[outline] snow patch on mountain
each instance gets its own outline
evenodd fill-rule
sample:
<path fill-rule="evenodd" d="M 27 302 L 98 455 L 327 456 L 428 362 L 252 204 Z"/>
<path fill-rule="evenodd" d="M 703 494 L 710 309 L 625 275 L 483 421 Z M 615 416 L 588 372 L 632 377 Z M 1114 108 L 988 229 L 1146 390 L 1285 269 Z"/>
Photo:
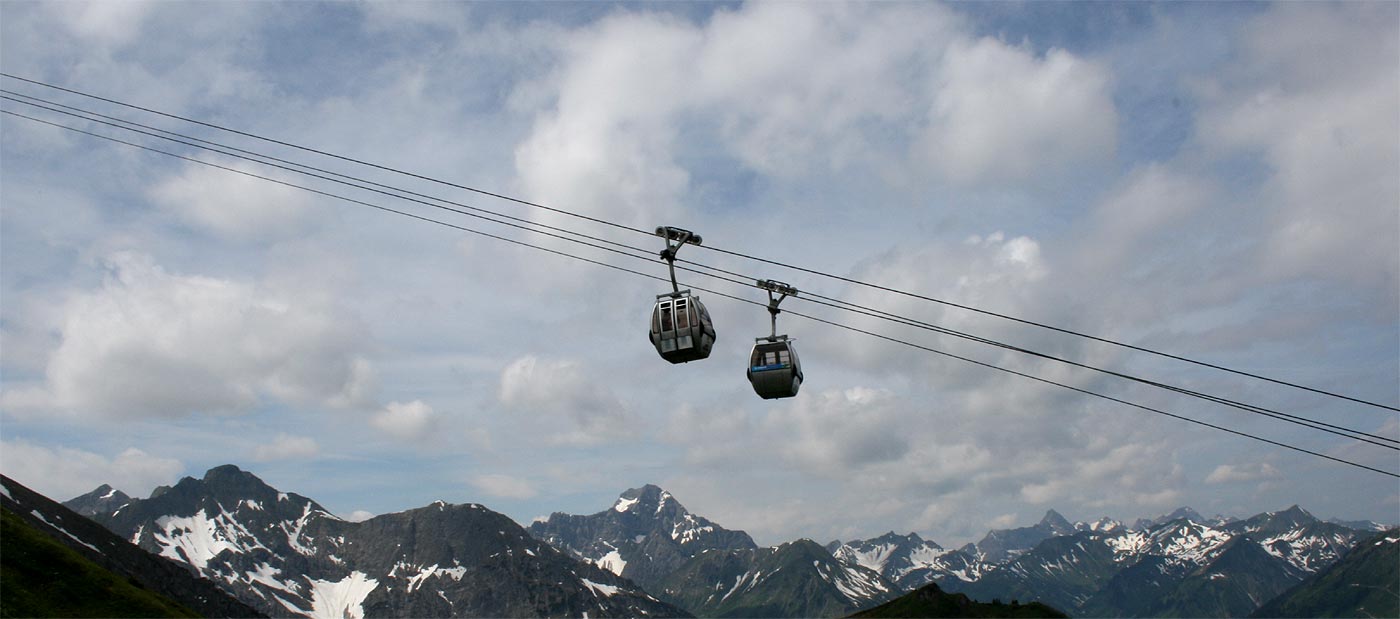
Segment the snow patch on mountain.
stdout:
<path fill-rule="evenodd" d="M 289 545 L 298 553 L 308 556 L 314 556 L 317 552 L 315 548 L 311 546 L 303 545 L 300 541 L 304 529 L 308 521 L 315 516 L 329 516 L 329 514 L 318 510 L 313 511 L 312 505 L 309 501 L 304 507 L 302 516 L 294 522 L 283 522 L 281 528 L 286 533 Z"/>
<path fill-rule="evenodd" d="M 639 498 L 631 498 L 631 499 L 620 497 L 619 498 L 613 508 L 616 512 L 623 513 L 629 511 L 632 506 L 639 502 Z"/>
<path fill-rule="evenodd" d="M 1351 539 L 1344 535 L 1334 533 L 1331 537 L 1307 533 L 1306 529 L 1296 529 L 1263 540 L 1259 543 L 1267 553 L 1286 561 L 1305 572 L 1312 573 L 1335 562 L 1342 555 L 1337 549 L 1345 549 L 1350 545 Z"/>
<path fill-rule="evenodd" d="M 264 562 L 257 566 L 257 570 L 244 572 L 243 582 L 260 584 L 269 588 L 279 590 L 298 596 L 302 595 L 299 583 L 284 581 L 277 578 L 282 571 Z"/>
<path fill-rule="evenodd" d="M 683 545 L 696 540 L 700 539 L 702 534 L 712 532 L 715 530 L 714 526 L 708 525 L 701 525 L 693 515 L 686 513 L 682 519 L 674 524 L 671 534 L 672 539 Z"/>
<path fill-rule="evenodd" d="M 587 587 L 592 590 L 595 596 L 604 597 L 611 597 L 617 594 L 621 589 L 620 587 L 594 582 L 586 578 L 582 578 L 581 581 Z"/>
<path fill-rule="evenodd" d="M 466 568 L 461 567 L 459 563 L 454 568 L 441 568 L 436 564 L 418 569 L 418 573 L 407 577 L 408 583 L 406 588 L 409 593 L 412 593 L 422 586 L 425 581 L 430 578 L 434 578 L 449 577 L 456 581 L 460 581 L 465 576 Z M 397 570 L 398 565 L 394 566 Z"/>
<path fill-rule="evenodd" d="M 96 552 L 101 552 L 96 547 L 89 543 L 74 535 L 61 526 L 49 521 L 37 509 L 30 512 L 36 518 L 52 528 L 62 533 L 76 542 Z"/>
<path fill-rule="evenodd" d="M 1229 534 L 1206 526 L 1189 523 L 1154 531 L 1154 552 L 1166 557 L 1168 563 L 1174 566 L 1202 566 L 1215 556 L 1217 550 L 1233 537 Z"/>
<path fill-rule="evenodd" d="M 230 551 L 241 554 L 257 548 L 268 550 L 241 523 L 225 511 L 210 519 L 206 510 L 202 509 L 190 517 L 164 516 L 155 521 L 160 531 L 152 533 L 161 547 L 160 555 L 195 566 L 202 574 L 206 571 L 209 561 L 223 552 Z"/>
<path fill-rule="evenodd" d="M 363 572 L 354 571 L 347 577 L 337 582 L 306 578 L 311 583 L 312 595 L 312 609 L 309 616 L 313 619 L 364 619 L 363 601 L 378 585 L 377 580 L 370 578 Z"/>
<path fill-rule="evenodd" d="M 833 564 L 814 561 L 814 566 L 822 579 L 832 585 L 854 605 L 889 591 L 886 586 L 870 574 L 842 564 Z"/>
<path fill-rule="evenodd" d="M 840 549 L 842 556 L 839 558 L 848 558 L 863 567 L 878 572 L 882 572 L 897 546 L 891 543 L 877 544 L 869 550 L 863 551 L 847 546 Z"/>
<path fill-rule="evenodd" d="M 1121 562 L 1131 560 L 1145 551 L 1150 544 L 1151 540 L 1146 532 L 1138 530 L 1125 531 L 1117 536 L 1105 538 L 1105 542 L 1114 553 L 1114 561 Z"/>
<path fill-rule="evenodd" d="M 593 562 L 600 567 L 620 576 L 627 565 L 627 561 L 623 559 L 619 551 L 615 548 L 602 557 Z"/>

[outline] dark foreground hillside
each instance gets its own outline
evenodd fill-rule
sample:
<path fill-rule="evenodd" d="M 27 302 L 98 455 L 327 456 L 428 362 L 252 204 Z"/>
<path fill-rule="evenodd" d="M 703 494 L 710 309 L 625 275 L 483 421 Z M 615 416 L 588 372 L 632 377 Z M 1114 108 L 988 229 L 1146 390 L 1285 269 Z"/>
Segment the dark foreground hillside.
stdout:
<path fill-rule="evenodd" d="M 172 561 L 148 553 L 79 514 L 35 492 L 9 478 L 0 475 L 0 501 L 4 510 L 3 529 L 0 533 L 0 613 L 5 617 L 139 617 L 162 616 L 256 617 L 266 616 L 232 598 L 211 582 L 199 578 Z"/>
<path fill-rule="evenodd" d="M 984 603 L 974 601 L 963 594 L 952 594 L 944 592 L 935 584 L 930 584 L 882 605 L 862 611 L 851 616 L 855 618 L 941 618 L 945 617 L 964 618 L 1061 618 L 1069 616 L 1037 601 L 1025 605 L 1015 601 L 1008 605 L 1000 602 Z"/>
<path fill-rule="evenodd" d="M 87 559 L 33 527 L 7 508 L 0 510 L 0 617 L 200 617 L 194 611 L 143 588 Z"/>

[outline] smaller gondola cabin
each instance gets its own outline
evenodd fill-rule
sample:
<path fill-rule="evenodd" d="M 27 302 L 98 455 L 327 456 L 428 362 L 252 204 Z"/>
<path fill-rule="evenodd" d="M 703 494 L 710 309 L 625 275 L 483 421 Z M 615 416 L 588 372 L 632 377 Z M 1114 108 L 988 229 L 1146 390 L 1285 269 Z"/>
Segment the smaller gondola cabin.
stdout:
<path fill-rule="evenodd" d="M 800 362 L 792 340 L 784 335 L 756 339 L 747 373 L 755 392 L 764 399 L 772 399 L 792 397 L 798 393 L 803 379 L 803 374 Z"/>

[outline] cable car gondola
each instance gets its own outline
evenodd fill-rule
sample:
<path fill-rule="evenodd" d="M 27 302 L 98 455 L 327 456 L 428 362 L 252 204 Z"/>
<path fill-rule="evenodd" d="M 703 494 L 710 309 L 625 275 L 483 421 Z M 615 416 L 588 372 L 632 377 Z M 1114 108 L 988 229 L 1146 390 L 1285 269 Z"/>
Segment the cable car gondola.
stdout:
<path fill-rule="evenodd" d="M 779 312 L 778 305 L 786 296 L 798 294 L 796 289 L 783 283 L 770 280 L 759 280 L 756 285 L 767 290 L 770 295 L 768 309 L 771 317 L 772 331 L 769 337 L 756 337 L 747 372 L 748 378 L 757 394 L 764 399 L 774 399 L 792 397 L 797 394 L 804 378 L 800 362 L 792 339 L 785 335 L 776 335 L 776 319 Z M 773 298 L 774 291 L 782 295 L 777 298 Z"/>
<path fill-rule="evenodd" d="M 661 252 L 661 257 L 668 262 L 674 292 L 658 295 L 652 313 L 649 338 L 662 358 L 672 363 L 682 363 L 708 358 L 717 336 L 709 313 L 697 295 L 692 294 L 690 290 L 680 290 L 675 278 L 674 259 L 679 246 L 689 243 L 697 245 L 701 244 L 701 237 L 686 230 L 672 227 L 658 227 L 655 233 L 667 240 L 667 249 Z"/>

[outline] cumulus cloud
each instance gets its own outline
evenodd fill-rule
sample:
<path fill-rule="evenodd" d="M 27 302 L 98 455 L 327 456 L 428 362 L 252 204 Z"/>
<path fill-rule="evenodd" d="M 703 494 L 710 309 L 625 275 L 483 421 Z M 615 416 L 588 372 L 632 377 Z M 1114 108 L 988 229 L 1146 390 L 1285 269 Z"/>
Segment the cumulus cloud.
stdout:
<path fill-rule="evenodd" d="M 207 277 L 169 273 L 142 254 L 118 253 L 108 259 L 109 274 L 99 288 L 74 294 L 63 310 L 61 341 L 46 365 L 46 383 L 40 388 L 5 393 L 7 407 L 42 407 L 70 413 L 131 417 L 176 417 L 197 412 L 246 411 L 268 398 L 294 404 L 339 407 L 361 407 L 372 396 L 373 372 L 362 352 L 362 334 L 351 321 L 326 309 L 304 306 L 246 283 Z"/>
<path fill-rule="evenodd" d="M 1039 308 L 1045 292 L 1055 287 L 1055 264 L 1043 254 L 1040 241 L 1027 235 L 1008 236 L 1003 230 L 967 237 L 962 245 L 940 244 L 911 249 L 894 249 L 866 261 L 855 269 L 855 278 L 934 297 L 1014 315 L 1027 315 L 1027 308 Z M 814 352 L 821 356 L 837 356 L 865 370 L 915 377 L 939 376 L 938 384 L 964 386 L 979 384 L 993 375 L 971 365 L 853 333 L 838 333 L 811 341 Z M 889 295 L 865 288 L 849 287 L 839 296 L 851 302 L 937 325 L 995 338 L 1008 332 L 1005 324 L 983 320 L 975 314 L 907 297 Z M 905 329 L 871 316 L 855 316 L 844 319 L 861 329 L 908 339 L 937 348 L 989 361 L 988 350 L 924 331 Z M 1049 318 L 1042 309 L 1037 312 L 1042 318 Z"/>
<path fill-rule="evenodd" d="M 1238 465 L 1224 464 L 1219 465 L 1204 479 L 1207 484 L 1222 484 L 1240 482 L 1249 482 L 1277 478 L 1281 476 L 1281 472 L 1269 463 L 1250 463 Z"/>
<path fill-rule="evenodd" d="M 471 480 L 471 485 L 481 492 L 492 497 L 511 499 L 527 499 L 535 497 L 538 493 L 531 483 L 527 480 L 502 474 L 483 474 L 474 476 Z"/>
<path fill-rule="evenodd" d="M 119 46 L 135 40 L 154 9 L 160 3 L 144 0 L 136 0 L 121 2 L 104 2 L 96 0 L 56 3 L 46 6 L 71 33 L 84 41 L 109 46 Z"/>
<path fill-rule="evenodd" d="M 632 221 L 644 212 L 654 216 L 673 211 L 689 178 L 687 172 L 676 164 L 671 151 L 676 132 L 668 121 L 686 91 L 683 73 L 674 70 L 692 56 L 699 35 L 687 26 L 662 18 L 628 14 L 605 20 L 596 30 L 574 35 L 565 47 L 573 61 L 555 77 L 555 109 L 538 116 L 532 134 L 515 151 L 516 166 L 527 196 L 548 204 L 569 204 L 573 209 L 610 219 Z"/>
<path fill-rule="evenodd" d="M 271 443 L 259 446 L 254 449 L 253 456 L 256 461 L 263 462 L 281 460 L 312 459 L 319 454 L 319 446 L 313 438 L 293 436 L 280 432 Z"/>
<path fill-rule="evenodd" d="M 557 51 L 563 60 L 555 72 L 517 88 L 517 101 L 548 102 L 536 116 L 530 136 L 515 150 L 516 170 L 529 197 L 624 221 L 670 219 L 686 201 L 693 174 L 684 152 L 731 158 L 748 169 L 772 178 L 810 177 L 835 171 L 865 170 L 880 176 L 922 178 L 930 168 L 963 185 L 1040 180 L 1083 165 L 1112 159 L 1117 120 L 1107 68 L 1061 49 L 1043 56 L 987 38 L 972 40 L 958 15 L 939 6 L 761 3 L 716 13 L 707 23 L 692 24 L 659 14 L 619 14 L 571 34 Z"/>
<path fill-rule="evenodd" d="M 1200 243 L 1183 242 L 1183 236 L 1198 239 L 1202 233 L 1210 235 L 1210 229 L 1201 230 L 1193 215 L 1212 206 L 1222 208 L 1218 191 L 1209 179 L 1186 173 L 1171 166 L 1153 163 L 1134 171 L 1098 205 L 1094 218 L 1098 228 L 1093 233 L 1096 242 L 1085 244 L 1082 253 L 1083 268 L 1110 266 L 1115 268 L 1136 263 L 1142 255 L 1169 253 L 1173 246 L 1197 250 Z M 1188 234 L 1181 229 L 1189 226 L 1198 228 Z"/>
<path fill-rule="evenodd" d="M 900 424 L 896 398 L 888 391 L 856 387 L 839 391 L 825 391 L 812 396 L 802 395 L 789 406 L 774 411 L 767 419 L 767 429 L 770 437 L 785 436 L 787 440 L 775 441 L 786 456 L 806 469 L 846 472 L 868 464 L 899 459 L 909 448 L 905 433 L 894 431 Z"/>
<path fill-rule="evenodd" d="M 364 510 L 355 510 L 345 517 L 346 520 L 352 522 L 362 522 L 374 517 L 377 514 Z"/>
<path fill-rule="evenodd" d="M 313 194 L 257 178 L 188 162 L 178 173 L 150 187 L 149 195 L 162 209 L 194 228 L 221 238 L 239 241 L 252 241 L 296 238 L 304 234 L 313 220 Z M 245 162 L 227 161 L 219 164 L 239 171 L 291 182 L 299 182 L 290 176 Z"/>
<path fill-rule="evenodd" d="M 412 441 L 420 441 L 434 436 L 440 425 L 440 416 L 427 404 L 419 399 L 407 403 L 391 402 L 371 418 L 371 422 L 373 426 L 401 440 Z"/>
<path fill-rule="evenodd" d="M 111 457 L 75 448 L 42 446 L 25 441 L 2 441 L 0 445 L 0 464 L 6 475 L 57 501 L 64 501 L 88 492 L 105 483 L 134 497 L 146 496 L 156 486 L 173 484 L 186 467 L 179 460 L 157 456 L 135 448 L 129 448 Z"/>
<path fill-rule="evenodd" d="M 1270 170 L 1255 205 L 1262 223 L 1268 224 L 1268 238 L 1257 260 L 1262 271 L 1283 277 L 1319 277 L 1351 283 L 1369 294 L 1377 294 L 1393 310 L 1400 295 L 1400 263 L 1395 252 L 1394 231 L 1400 228 L 1400 175 L 1400 153 L 1394 136 L 1400 135 L 1400 79 L 1395 60 L 1400 54 L 1400 34 L 1394 27 L 1394 6 L 1362 4 L 1335 6 L 1300 4 L 1275 6 L 1244 29 L 1241 56 L 1219 78 L 1199 80 L 1198 89 L 1204 104 L 1198 131 L 1199 140 L 1226 156 L 1261 153 Z"/>
<path fill-rule="evenodd" d="M 935 166 L 955 182 L 1019 181 L 1062 173 L 1088 163 L 1110 162 L 1115 149 L 1117 117 L 1107 68 L 1056 48 L 1042 57 L 987 37 L 971 42 L 954 42 L 943 57 L 941 71 L 932 85 L 934 91 L 929 112 L 929 127 L 924 137 L 924 154 Z"/>
<path fill-rule="evenodd" d="M 531 414 L 525 422 L 547 433 L 550 440 L 557 443 L 576 444 L 594 444 L 630 435 L 634 432 L 629 413 L 614 393 L 595 377 L 589 376 L 577 361 L 541 359 L 530 354 L 507 365 L 501 372 L 497 398 L 507 409 Z M 551 427 L 561 422 L 565 424 L 565 428 Z"/>

